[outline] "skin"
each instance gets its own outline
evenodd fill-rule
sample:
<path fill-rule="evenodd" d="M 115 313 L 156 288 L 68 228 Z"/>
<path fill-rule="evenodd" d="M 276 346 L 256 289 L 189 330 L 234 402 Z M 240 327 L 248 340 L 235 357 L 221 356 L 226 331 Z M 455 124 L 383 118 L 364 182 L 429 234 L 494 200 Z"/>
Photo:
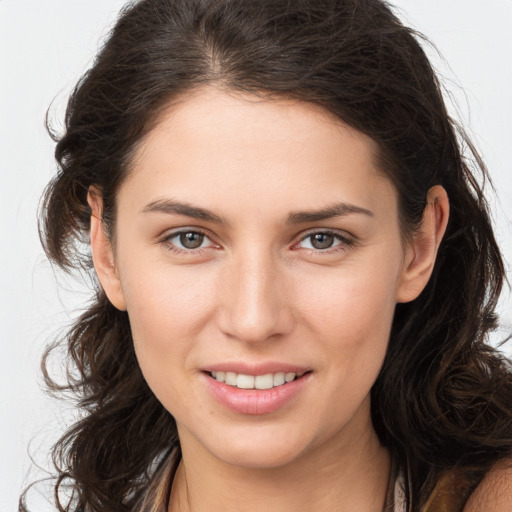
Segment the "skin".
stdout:
<path fill-rule="evenodd" d="M 481 511 L 492 512 L 509 512 L 512 508 L 512 459 L 508 459 L 498 463 L 492 470 L 488 472 L 480 484 L 470 497 L 464 509 L 464 512 L 477 512 Z"/>
<path fill-rule="evenodd" d="M 91 241 L 96 272 L 110 300 L 117 308 L 128 311 L 138 360 L 147 381 L 157 397 L 176 419 L 184 456 L 172 489 L 170 511 L 210 511 L 325 510 L 382 511 L 389 474 L 389 454 L 379 443 L 371 422 L 369 393 L 384 360 L 395 304 L 414 300 L 428 282 L 448 217 L 448 198 L 441 186 L 430 189 L 422 226 L 410 240 L 404 240 L 399 226 L 397 191 L 375 164 L 378 148 L 372 140 L 313 105 L 280 99 L 270 101 L 209 87 L 197 91 L 170 107 L 138 147 L 129 176 L 119 189 L 114 245 L 108 240 L 101 225 L 101 194 L 91 187 L 88 200 L 92 208 Z M 272 413 L 251 415 L 236 413 L 214 400 L 205 383 L 204 366 L 232 362 L 254 365 L 270 362 L 294 364 L 309 370 L 307 381 L 296 396 Z M 199 249 L 184 248 L 178 230 L 206 234 Z M 199 218 L 174 211 L 176 202 L 210 211 L 215 218 Z M 342 202 L 345 206 L 343 213 L 320 220 L 296 213 L 323 211 Z M 331 248 L 314 249 L 311 234 L 333 233 Z"/>

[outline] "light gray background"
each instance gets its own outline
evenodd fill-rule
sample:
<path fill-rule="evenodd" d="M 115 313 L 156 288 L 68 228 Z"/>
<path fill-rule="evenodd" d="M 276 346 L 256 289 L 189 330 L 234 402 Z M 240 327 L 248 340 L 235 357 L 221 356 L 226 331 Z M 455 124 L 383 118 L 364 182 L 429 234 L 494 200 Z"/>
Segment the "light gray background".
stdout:
<path fill-rule="evenodd" d="M 39 464 L 46 465 L 49 445 L 58 438 L 72 413 L 69 405 L 49 399 L 40 391 L 41 380 L 38 367 L 43 346 L 68 324 L 75 310 L 88 298 L 87 288 L 70 278 L 59 277 L 61 287 L 57 287 L 55 277 L 40 248 L 36 227 L 36 211 L 41 192 L 54 171 L 52 156 L 53 146 L 43 127 L 45 111 L 55 98 L 50 112 L 53 119 L 61 120 L 67 94 L 76 80 L 87 68 L 101 38 L 115 18 L 124 0 L 0 0 L 0 150 L 1 200 L 0 230 L 2 245 L 0 256 L 0 323 L 3 335 L 0 362 L 0 512 L 17 511 L 17 497 L 24 484 L 45 473 L 32 470 L 27 448 Z M 512 86 L 512 43 L 510 28 L 512 24 L 512 0 L 400 0 L 395 2 L 403 11 L 403 18 L 429 36 L 438 47 L 446 62 L 433 55 L 436 66 L 446 78 L 446 84 L 458 105 L 459 116 L 470 129 L 490 168 L 498 194 L 498 200 L 493 203 L 498 237 L 505 253 L 510 274 L 512 258 L 512 176 L 510 159 L 512 110 L 511 90 Z M 512 331 L 512 301 L 507 289 L 500 307 L 503 317 L 503 333 Z M 40 498 L 36 507 L 38 512 L 48 509 Z"/>

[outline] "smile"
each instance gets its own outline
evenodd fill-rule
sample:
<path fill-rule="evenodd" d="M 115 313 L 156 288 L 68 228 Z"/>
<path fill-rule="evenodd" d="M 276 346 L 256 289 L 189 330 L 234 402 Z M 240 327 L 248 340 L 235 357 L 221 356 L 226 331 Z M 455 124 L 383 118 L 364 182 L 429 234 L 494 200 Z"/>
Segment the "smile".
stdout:
<path fill-rule="evenodd" d="M 207 390 L 216 401 L 231 411 L 239 414 L 252 415 L 270 414 L 292 403 L 309 385 L 313 373 L 312 369 L 274 362 L 266 362 L 268 363 L 252 366 L 236 363 L 228 363 L 204 369 L 201 374 Z"/>
<path fill-rule="evenodd" d="M 241 389 L 249 389 L 265 390 L 284 385 L 293 381 L 302 375 L 292 372 L 282 372 L 270 373 L 262 375 L 251 375 L 233 372 L 213 371 L 210 374 L 212 378 L 221 383 Z"/>

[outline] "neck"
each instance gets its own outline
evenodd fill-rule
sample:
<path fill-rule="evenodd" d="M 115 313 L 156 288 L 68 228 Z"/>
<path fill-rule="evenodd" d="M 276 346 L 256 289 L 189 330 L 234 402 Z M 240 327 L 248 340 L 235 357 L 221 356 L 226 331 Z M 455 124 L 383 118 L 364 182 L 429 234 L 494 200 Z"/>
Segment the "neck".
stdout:
<path fill-rule="evenodd" d="M 183 458 L 176 474 L 171 493 L 169 512 L 237 512 L 242 509 L 246 512 L 261 512 L 271 510 L 312 512 L 342 510 L 355 510 L 363 512 L 383 512 L 390 471 L 390 462 L 387 450 L 381 446 L 372 426 L 367 430 L 347 439 L 339 439 L 335 450 L 332 442 L 316 448 L 296 459 L 292 463 L 277 467 L 262 469 L 240 467 L 227 464 L 210 454 L 182 444 Z"/>

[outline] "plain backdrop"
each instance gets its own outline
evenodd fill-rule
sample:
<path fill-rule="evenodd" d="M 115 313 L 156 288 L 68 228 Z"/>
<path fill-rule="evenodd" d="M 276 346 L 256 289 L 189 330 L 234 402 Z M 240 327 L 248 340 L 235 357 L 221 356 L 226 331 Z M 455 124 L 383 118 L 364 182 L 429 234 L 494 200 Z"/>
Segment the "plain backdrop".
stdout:
<path fill-rule="evenodd" d="M 47 465 L 49 447 L 61 434 L 73 412 L 70 404 L 48 398 L 41 390 L 42 381 L 38 367 L 43 349 L 70 321 L 89 296 L 89 288 L 78 280 L 54 274 L 43 254 L 37 235 L 37 206 L 42 190 L 54 172 L 53 145 L 44 128 L 45 112 L 52 103 L 50 114 L 57 129 L 62 126 L 63 111 L 68 93 L 78 78 L 88 67 L 101 39 L 106 35 L 124 0 L 0 0 L 0 224 L 0 323 L 2 330 L 0 365 L 0 512 L 16 511 L 18 495 L 25 484 L 45 474 L 33 466 L 28 453 L 43 467 Z M 512 260 L 512 179 L 510 155 L 511 145 L 512 91 L 512 35 L 512 0 L 401 0 L 393 2 L 400 7 L 403 18 L 428 36 L 437 46 L 445 61 L 429 49 L 437 68 L 445 78 L 445 84 L 458 107 L 452 110 L 469 128 L 491 171 L 497 191 L 493 206 L 497 235 L 508 261 L 509 277 Z M 510 293 L 506 289 L 500 308 L 503 326 L 494 341 L 512 331 L 512 304 Z M 35 497 L 34 511 L 50 510 L 42 497 Z"/>

